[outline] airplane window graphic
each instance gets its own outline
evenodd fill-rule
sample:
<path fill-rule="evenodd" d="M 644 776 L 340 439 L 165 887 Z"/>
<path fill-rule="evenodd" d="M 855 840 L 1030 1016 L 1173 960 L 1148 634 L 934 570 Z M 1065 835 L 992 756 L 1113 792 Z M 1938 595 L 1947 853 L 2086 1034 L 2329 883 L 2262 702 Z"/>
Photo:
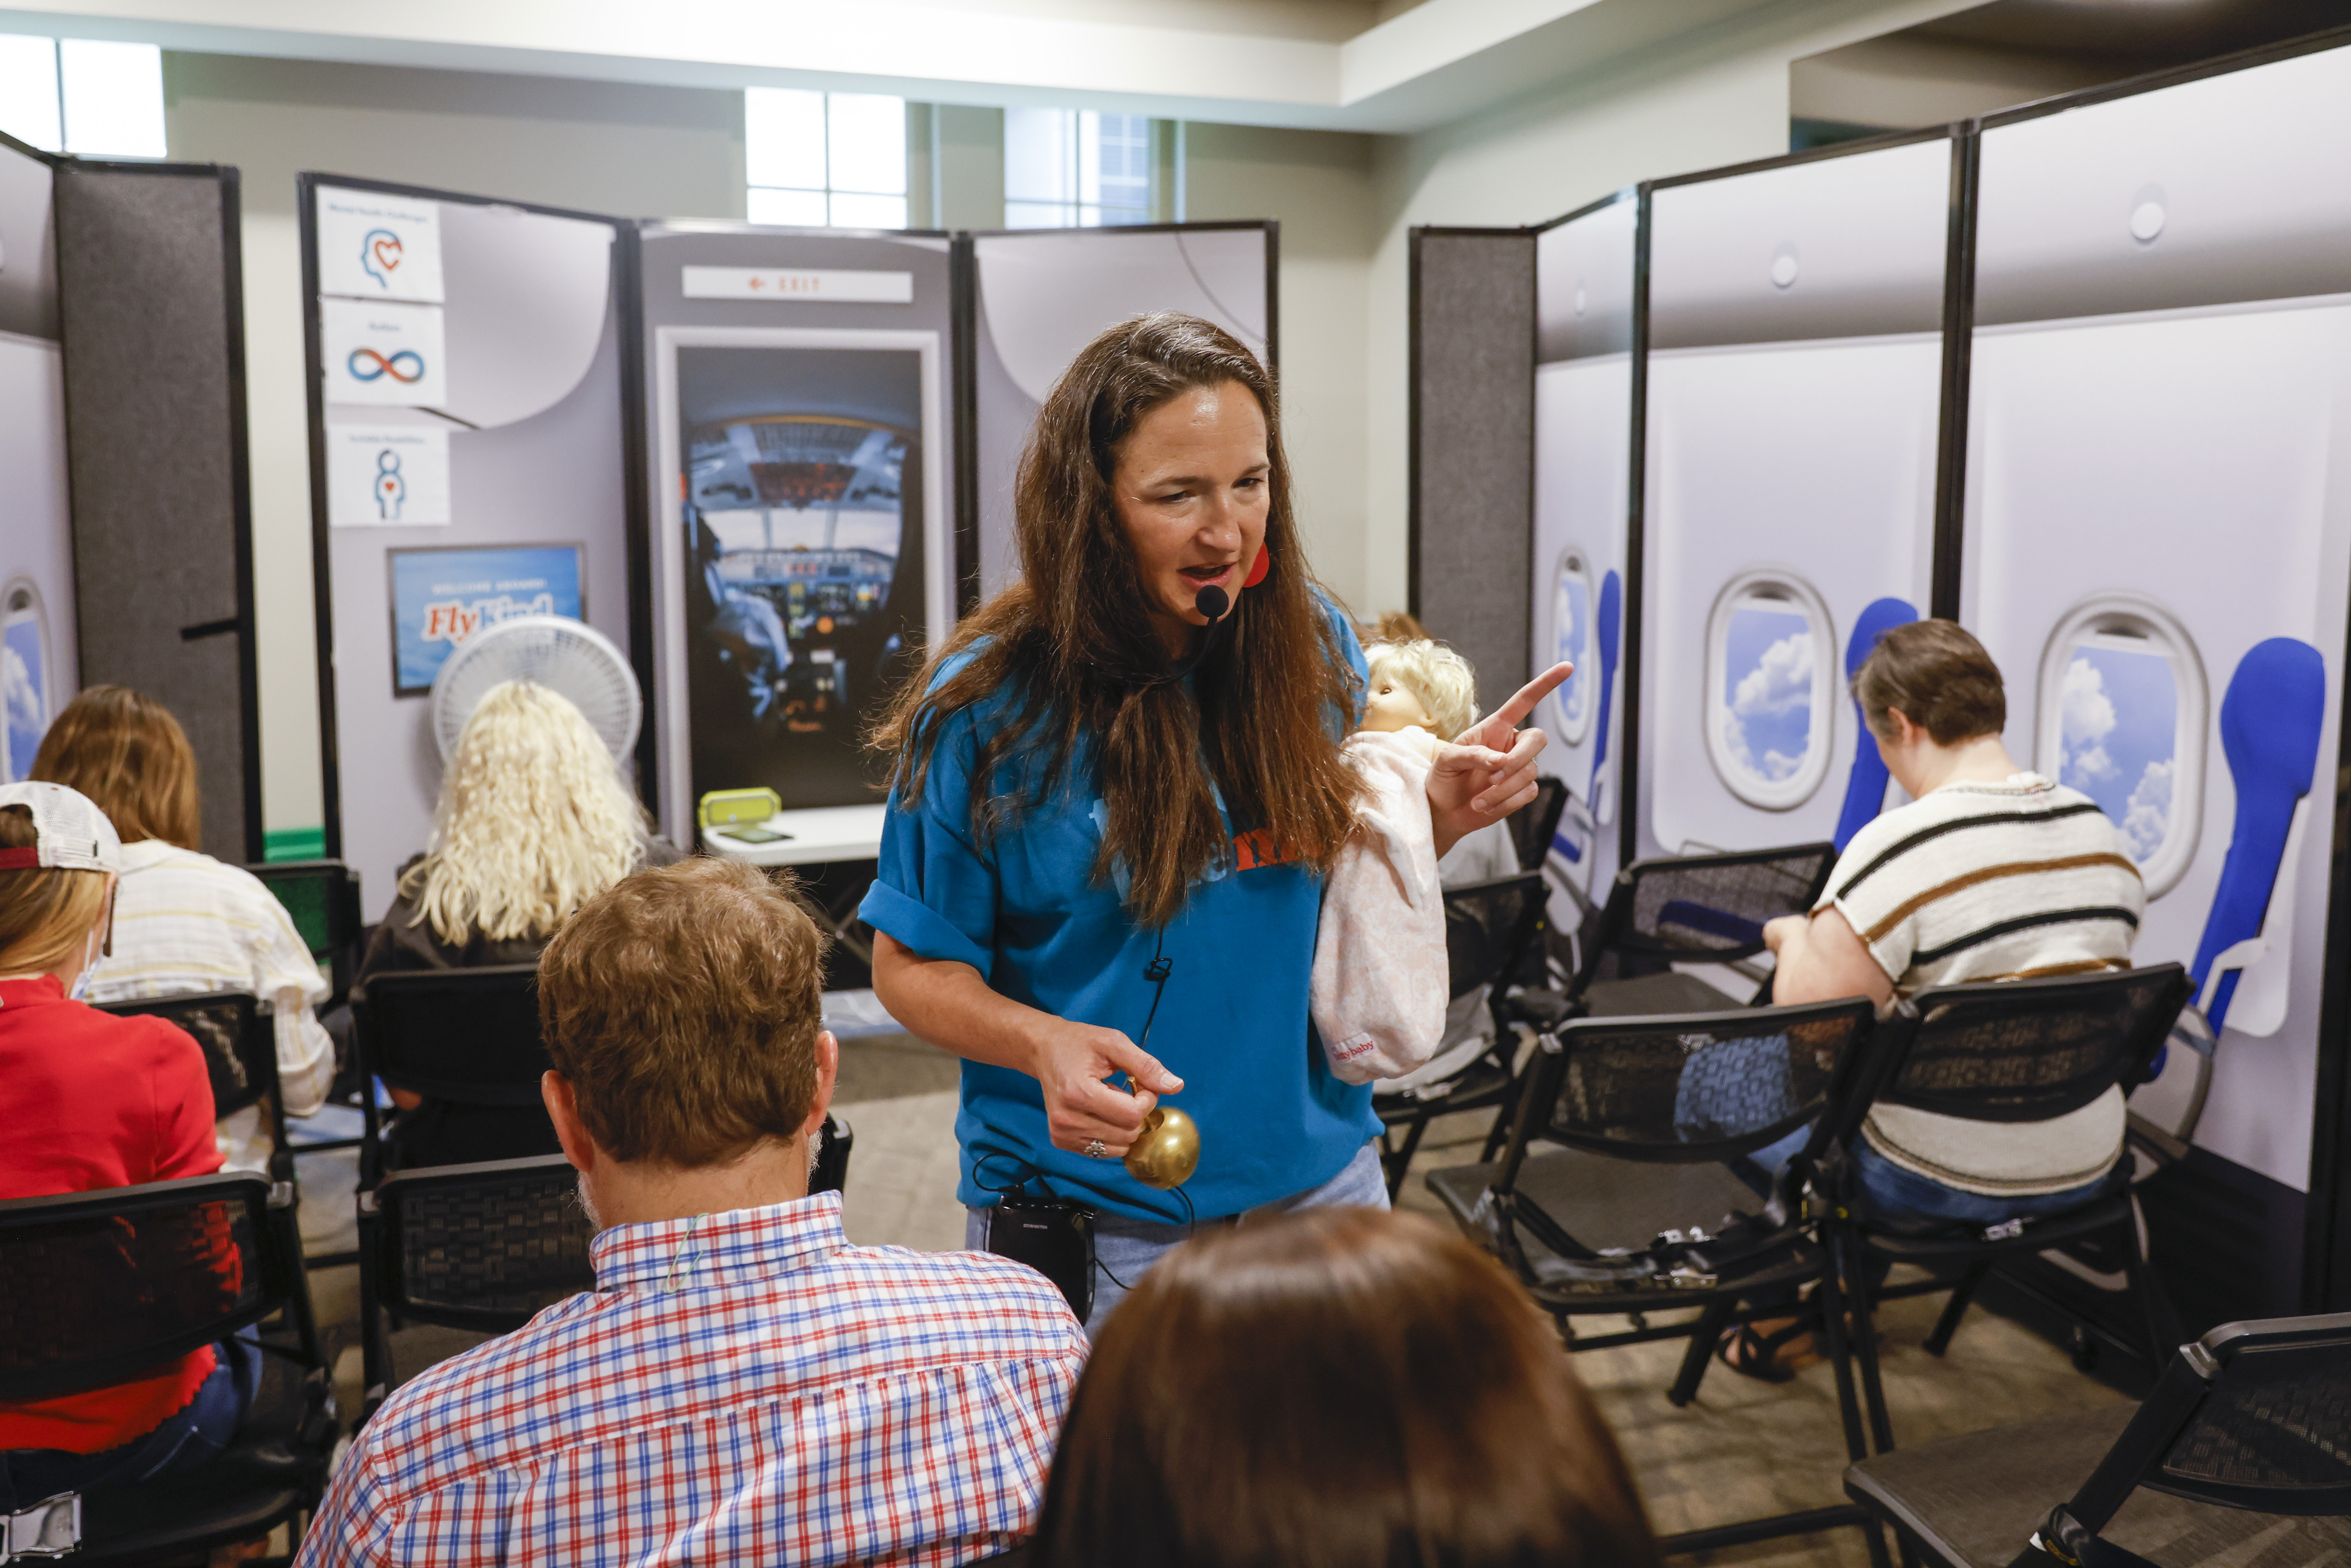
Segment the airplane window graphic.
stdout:
<path fill-rule="evenodd" d="M 1815 643 L 1808 618 L 1785 601 L 1749 601 L 1733 609 L 1725 638 L 1723 684 L 1729 698 L 1718 717 L 1724 751 L 1738 770 L 1759 781 L 1778 785 L 1800 773 L 1813 743 Z"/>
<path fill-rule="evenodd" d="M 1554 660 L 1573 663 L 1575 673 L 1554 692 L 1553 702 L 1558 713 L 1559 741 L 1569 746 L 1582 743 L 1590 727 L 1596 674 L 1592 670 L 1593 595 L 1585 559 L 1580 551 L 1571 549 L 1562 557 L 1555 584 L 1553 607 Z"/>
<path fill-rule="evenodd" d="M 2062 745 L 2059 781 L 2089 795 L 2120 828 L 2129 853 L 2142 867 L 2156 858 L 2170 835 L 2179 729 L 2179 690 L 2170 661 L 2146 639 L 2095 632 L 2078 643 L 2065 667 L 2061 688 Z"/>
<path fill-rule="evenodd" d="M 2116 824 L 2152 899 L 2170 890 L 2194 860 L 2200 832 L 2205 738 L 2210 710 L 2200 656 L 2184 627 L 2164 606 L 2135 594 L 2108 591 L 2085 600 L 2058 622 L 2045 645 L 2038 678 L 2037 771 L 2091 798 Z"/>

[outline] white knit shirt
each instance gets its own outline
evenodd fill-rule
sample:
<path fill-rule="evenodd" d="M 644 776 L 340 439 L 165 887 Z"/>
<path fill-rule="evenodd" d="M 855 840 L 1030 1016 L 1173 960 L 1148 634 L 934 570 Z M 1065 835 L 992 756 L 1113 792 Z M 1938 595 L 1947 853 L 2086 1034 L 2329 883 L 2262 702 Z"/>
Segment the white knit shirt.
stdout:
<path fill-rule="evenodd" d="M 2088 797 L 2028 772 L 1997 782 L 1951 782 L 1874 820 L 1850 840 L 1817 906 L 1839 909 L 1903 997 L 1937 985 L 2079 974 L 2127 967 L 2145 901 L 2144 884 L 2113 823 Z M 1960 1190 L 1998 1197 L 2061 1192 L 2099 1179 L 2120 1157 L 2125 1124 L 2124 1094 L 2116 1087 L 2086 1106 L 2051 1120 L 2010 1124 L 1967 1120 L 1889 1104 L 1873 1108 L 1863 1127 L 1869 1143 L 1896 1165 Z"/>
<path fill-rule="evenodd" d="M 312 1011 L 331 991 L 283 906 L 253 874 L 199 852 L 152 839 L 125 845 L 110 953 L 94 971 L 87 1000 L 104 1003 L 219 991 L 248 992 L 273 1016 L 284 1110 L 290 1116 L 310 1115 L 323 1104 L 334 1073 L 333 1045 Z M 216 1122 L 216 1139 L 227 1167 L 266 1173 L 273 1144 L 260 1106 L 252 1106 Z"/>

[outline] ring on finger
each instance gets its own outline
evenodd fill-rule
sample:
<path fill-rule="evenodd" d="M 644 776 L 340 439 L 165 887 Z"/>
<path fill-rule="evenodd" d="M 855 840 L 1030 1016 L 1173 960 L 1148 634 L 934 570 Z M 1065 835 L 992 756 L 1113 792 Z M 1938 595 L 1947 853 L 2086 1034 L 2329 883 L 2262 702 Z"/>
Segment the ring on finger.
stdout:
<path fill-rule="evenodd" d="M 1107 1152 L 1106 1146 L 1101 1139 L 1097 1138 L 1090 1141 L 1083 1152 L 1087 1157 L 1097 1159 L 1106 1157 Z"/>

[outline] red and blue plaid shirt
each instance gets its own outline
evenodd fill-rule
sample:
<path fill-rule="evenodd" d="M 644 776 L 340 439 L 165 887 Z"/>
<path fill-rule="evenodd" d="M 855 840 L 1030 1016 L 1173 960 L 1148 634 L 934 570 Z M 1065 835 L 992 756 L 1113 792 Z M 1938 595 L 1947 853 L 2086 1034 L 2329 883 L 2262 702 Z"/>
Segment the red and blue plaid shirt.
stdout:
<path fill-rule="evenodd" d="M 989 1255 L 850 1247 L 841 1232 L 837 1193 L 789 1204 L 606 1229 L 592 1245 L 598 1288 L 544 1311 L 527 1326 L 429 1370 L 392 1396 L 341 1464 L 299 1553 L 302 1568 L 368 1564 L 950 1564 L 998 1552 L 1031 1529 L 1058 1432 L 1088 1346 L 1059 1292 L 1031 1270 Z"/>

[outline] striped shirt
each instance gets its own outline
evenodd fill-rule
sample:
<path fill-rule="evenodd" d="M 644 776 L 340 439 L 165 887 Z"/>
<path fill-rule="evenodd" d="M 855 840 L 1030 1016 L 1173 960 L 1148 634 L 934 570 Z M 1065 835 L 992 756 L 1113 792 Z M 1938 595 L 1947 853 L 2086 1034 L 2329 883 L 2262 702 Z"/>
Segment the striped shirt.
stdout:
<path fill-rule="evenodd" d="M 1058 1291 L 1029 1268 L 992 1255 L 851 1247 L 841 1232 L 838 1193 L 783 1204 L 607 1228 L 591 1244 L 598 1288 L 541 1312 L 529 1324 L 432 1368 L 396 1392 L 357 1437 L 301 1546 L 298 1567 L 507 1565 L 964 1563 L 1004 1549 L 1029 1531 L 1088 1341 Z"/>
<path fill-rule="evenodd" d="M 218 991 L 249 992 L 273 1018 L 284 1110 L 290 1116 L 309 1115 L 323 1104 L 334 1073 L 334 1045 L 312 1011 L 331 991 L 283 906 L 252 873 L 204 854 L 152 838 L 124 845 L 111 946 L 92 975 L 87 999 L 95 1005 Z M 226 1168 L 266 1173 L 273 1145 L 262 1108 L 256 1104 L 218 1120 L 215 1137 Z"/>
<path fill-rule="evenodd" d="M 2146 898 L 2141 878 L 2112 822 L 2088 797 L 2028 772 L 2001 783 L 1956 781 L 1876 818 L 1851 839 L 1816 908 L 1838 908 L 1903 996 L 1943 984 L 2072 975 L 2127 967 Z M 2124 1094 L 2116 1088 L 2074 1112 L 2042 1122 L 1999 1124 L 1949 1117 L 1907 1107 L 1876 1106 L 1863 1127 L 1869 1143 L 1895 1164 L 1949 1186 L 1988 1196 L 2023 1196 L 2062 1191 L 2097 1180 L 2120 1158 L 2125 1123 Z"/>

